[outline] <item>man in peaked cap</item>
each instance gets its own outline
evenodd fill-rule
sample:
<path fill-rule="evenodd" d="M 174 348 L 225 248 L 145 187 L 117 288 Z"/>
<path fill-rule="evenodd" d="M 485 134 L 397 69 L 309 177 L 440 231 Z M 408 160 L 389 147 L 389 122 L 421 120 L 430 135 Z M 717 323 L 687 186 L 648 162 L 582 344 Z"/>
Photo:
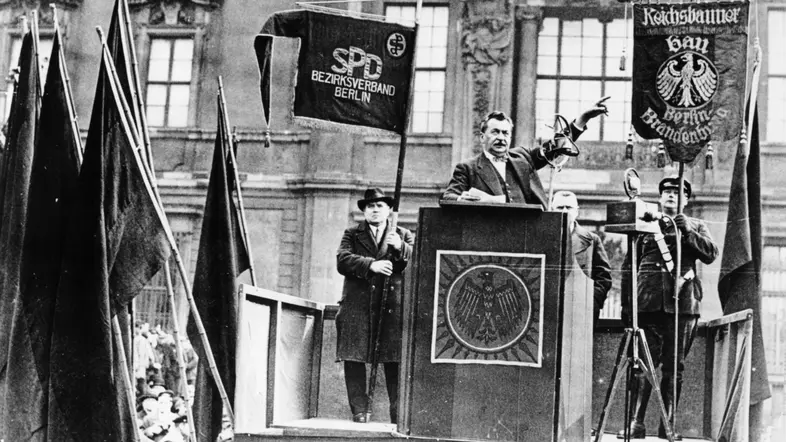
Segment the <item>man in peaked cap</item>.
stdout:
<path fill-rule="evenodd" d="M 661 364 L 662 378 L 660 384 L 661 394 L 669 416 L 675 413 L 681 389 L 685 361 L 696 333 L 703 293 L 701 283 L 697 277 L 696 260 L 710 265 L 717 257 L 718 249 L 704 221 L 681 214 L 678 205 L 679 177 L 669 176 L 661 180 L 658 187 L 660 208 L 663 216 L 658 220 L 662 234 L 649 234 L 638 236 L 636 243 L 638 270 L 638 310 L 639 326 L 643 329 L 655 365 Z M 644 419 L 652 387 L 642 373 L 637 373 L 632 388 L 632 404 L 631 438 L 642 439 L 646 436 Z M 676 260 L 676 238 L 675 225 L 681 232 L 681 261 L 678 275 L 680 283 L 678 313 L 678 349 L 674 352 L 675 323 L 674 279 Z M 629 256 L 625 259 L 622 269 L 622 315 L 625 322 L 630 323 L 631 313 L 630 296 L 631 280 Z M 683 199 L 685 205 L 692 194 L 691 183 L 685 179 Z M 667 438 L 665 428 L 662 421 L 658 433 L 658 437 Z M 677 397 L 673 393 L 673 383 L 676 379 Z M 681 436 L 675 433 L 675 440 L 681 440 Z M 675 355 L 677 362 L 676 374 L 674 370 Z M 617 438 L 625 437 L 621 431 Z"/>
<path fill-rule="evenodd" d="M 390 421 L 396 424 L 398 400 L 398 368 L 400 359 L 401 329 L 401 307 L 400 300 L 403 293 L 404 271 L 412 255 L 414 237 L 409 230 L 399 227 L 393 231 L 388 220 L 394 200 L 378 188 L 369 188 L 357 204 L 366 219 L 345 231 L 337 253 L 337 270 L 345 277 L 342 296 L 336 320 L 337 334 L 337 361 L 344 361 L 344 372 L 350 408 L 355 422 L 367 422 L 370 418 L 369 402 L 366 387 L 366 365 L 372 361 L 375 348 L 375 341 L 379 341 L 377 361 L 383 363 L 387 390 L 390 401 Z M 384 306 L 380 306 L 385 277 L 388 277 L 389 292 Z M 377 331 L 380 312 L 384 312 L 382 329 Z"/>

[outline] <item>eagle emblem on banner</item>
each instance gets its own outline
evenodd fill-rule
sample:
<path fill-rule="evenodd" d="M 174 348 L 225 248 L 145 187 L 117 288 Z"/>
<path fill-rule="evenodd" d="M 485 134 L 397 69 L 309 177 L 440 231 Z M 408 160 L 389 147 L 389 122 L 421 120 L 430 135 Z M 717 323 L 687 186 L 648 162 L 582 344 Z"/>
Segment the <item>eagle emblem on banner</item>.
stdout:
<path fill-rule="evenodd" d="M 450 251 L 439 251 L 437 268 L 438 274 L 435 298 L 434 333 L 432 345 L 432 362 L 498 364 L 540 366 L 542 355 L 542 303 L 544 260 L 543 255 L 504 253 Z"/>
<path fill-rule="evenodd" d="M 746 76 L 748 33 L 748 1 L 694 2 L 658 4 L 641 2 L 633 5 L 634 47 L 631 108 L 631 122 L 637 134 L 644 139 L 661 139 L 672 161 L 692 163 L 709 142 L 725 142 L 737 139 L 742 129 Z"/>
<path fill-rule="evenodd" d="M 711 100 L 717 90 L 718 80 L 718 74 L 712 62 L 701 54 L 691 51 L 687 51 L 670 58 L 662 65 L 657 77 L 657 89 L 660 96 L 667 103 L 675 107 L 684 108 L 693 108 L 702 106 Z"/>

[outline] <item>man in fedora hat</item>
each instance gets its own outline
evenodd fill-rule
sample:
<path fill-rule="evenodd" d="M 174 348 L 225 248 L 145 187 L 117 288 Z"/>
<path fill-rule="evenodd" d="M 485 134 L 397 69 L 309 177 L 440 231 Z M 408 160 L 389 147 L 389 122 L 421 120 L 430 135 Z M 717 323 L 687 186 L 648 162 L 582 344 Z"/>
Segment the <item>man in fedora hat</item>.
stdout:
<path fill-rule="evenodd" d="M 564 132 L 555 137 L 562 139 L 563 143 L 548 141 L 542 146 L 533 148 L 517 147 L 511 148 L 513 122 L 504 112 L 496 111 L 489 113 L 481 124 L 480 131 L 480 138 L 484 151 L 472 158 L 456 165 L 451 179 L 442 196 L 442 200 L 477 201 L 492 201 L 494 196 L 504 196 L 505 202 L 514 203 L 539 204 L 546 208 L 548 203 L 546 193 L 537 172 L 559 156 L 565 154 L 571 154 L 573 143 L 586 128 L 586 124 L 592 119 L 601 115 L 607 115 L 607 109 L 604 103 L 609 97 L 602 98 L 584 112 L 566 128 Z"/>
<path fill-rule="evenodd" d="M 364 214 L 365 220 L 345 231 L 337 255 L 337 270 L 345 277 L 342 296 L 336 320 L 337 334 L 337 361 L 344 361 L 344 372 L 350 408 L 355 422 L 366 422 L 371 418 L 366 389 L 366 364 L 372 361 L 376 340 L 380 341 L 377 362 L 383 363 L 388 394 L 390 401 L 390 420 L 395 424 L 397 417 L 398 391 L 398 368 L 400 357 L 401 325 L 401 308 L 400 301 L 403 291 L 403 272 L 412 256 L 413 236 L 409 230 L 397 226 L 394 232 L 387 221 L 394 201 L 379 188 L 368 188 L 357 206 Z M 385 305 L 380 306 L 385 277 L 388 277 L 389 291 Z M 377 331 L 381 310 L 384 314 L 382 330 Z"/>
<path fill-rule="evenodd" d="M 655 365 L 661 364 L 662 379 L 660 384 L 661 394 L 669 416 L 675 413 L 681 389 L 684 363 L 696 333 L 701 301 L 703 297 L 702 287 L 696 273 L 696 260 L 710 265 L 718 256 L 718 248 L 703 221 L 682 214 L 678 206 L 679 180 L 678 176 L 668 176 L 661 180 L 658 187 L 661 214 L 653 216 L 659 224 L 662 235 L 650 234 L 638 236 L 636 243 L 638 270 L 638 290 L 637 294 L 639 326 L 643 329 Z M 652 387 L 642 373 L 637 373 L 632 388 L 632 405 L 631 438 L 642 439 L 646 436 L 644 419 Z M 629 300 L 631 284 L 630 260 L 628 255 L 623 263 L 622 272 L 622 314 L 624 322 L 629 323 L 632 314 Z M 674 348 L 675 326 L 674 280 L 676 260 L 676 239 L 675 226 L 681 231 L 681 261 L 678 276 L 680 285 L 678 310 L 677 352 Z M 685 205 L 692 194 L 691 183 L 685 178 L 683 200 Z M 666 439 L 665 428 L 662 421 L 657 436 Z M 672 384 L 676 380 L 678 397 L 674 397 Z M 675 357 L 677 361 L 677 372 L 673 372 Z M 675 433 L 675 440 L 681 440 L 681 436 Z M 618 437 L 624 437 L 622 430 Z"/>

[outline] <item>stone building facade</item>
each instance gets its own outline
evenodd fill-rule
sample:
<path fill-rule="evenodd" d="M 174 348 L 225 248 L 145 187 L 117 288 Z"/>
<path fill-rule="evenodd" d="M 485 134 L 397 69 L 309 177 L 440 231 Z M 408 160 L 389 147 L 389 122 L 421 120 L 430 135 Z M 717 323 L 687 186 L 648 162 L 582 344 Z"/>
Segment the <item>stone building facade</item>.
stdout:
<path fill-rule="evenodd" d="M 272 146 L 264 147 L 264 127 L 253 39 L 270 14 L 295 7 L 290 0 L 129 0 L 143 90 L 148 109 L 155 166 L 167 213 L 186 261 L 194 265 L 216 126 L 217 77 L 222 75 L 230 120 L 239 141 L 239 164 L 253 256 L 260 287 L 327 303 L 337 302 L 343 278 L 335 270 L 335 253 L 344 229 L 363 218 L 355 203 L 368 186 L 377 186 L 392 193 L 395 179 L 399 139 L 313 131 L 293 125 L 288 117 L 297 44 L 284 38 L 275 42 L 272 97 Z M 621 182 L 624 169 L 635 166 L 643 178 L 645 199 L 656 200 L 659 178 L 677 170 L 672 163 L 664 170 L 656 167 L 656 143 L 634 138 L 634 160 L 624 158 L 629 129 L 632 38 L 629 13 L 617 0 L 428 0 L 422 15 L 413 121 L 408 144 L 399 223 L 414 230 L 419 208 L 434 206 L 456 163 L 478 152 L 478 125 L 484 113 L 498 108 L 513 116 L 515 144 L 532 145 L 550 134 L 545 126 L 557 112 L 569 119 L 603 95 L 611 95 L 608 117 L 596 122 L 580 141 L 581 156 L 568 162 L 561 172 L 541 171 L 544 184 L 576 192 L 581 208 L 580 222 L 602 233 L 606 203 L 624 198 Z M 781 0 L 761 0 L 751 10 L 763 51 L 759 101 L 762 147 L 762 187 L 765 234 L 765 307 L 773 322 L 764 324 L 773 382 L 783 382 L 786 330 L 775 324 L 786 315 L 786 122 L 786 10 Z M 89 119 L 100 56 L 99 40 L 93 30 L 96 25 L 108 28 L 114 2 L 103 0 L 56 0 L 68 67 L 83 135 Z M 735 145 L 715 145 L 714 169 L 707 170 L 703 155 L 685 170 L 695 194 L 687 213 L 707 220 L 713 236 L 722 244 Z M 0 71 L 8 72 L 14 65 L 22 35 L 18 18 L 33 9 L 40 10 L 42 48 L 53 34 L 52 13 L 46 1 L 0 0 Z M 336 6 L 354 11 L 404 17 L 414 15 L 414 0 L 379 1 L 342 4 Z M 141 315 L 166 324 L 166 303 L 157 301 L 163 285 L 158 277 L 138 300 Z M 722 314 L 717 296 L 719 262 L 699 269 L 707 291 L 704 316 L 711 319 Z M 623 236 L 603 235 L 617 270 L 626 246 Z M 0 119 L 5 120 L 12 90 L 10 77 L 0 84 Z M 603 316 L 617 317 L 619 278 L 615 276 L 615 287 Z M 185 316 L 185 304 L 181 298 L 179 316 Z"/>

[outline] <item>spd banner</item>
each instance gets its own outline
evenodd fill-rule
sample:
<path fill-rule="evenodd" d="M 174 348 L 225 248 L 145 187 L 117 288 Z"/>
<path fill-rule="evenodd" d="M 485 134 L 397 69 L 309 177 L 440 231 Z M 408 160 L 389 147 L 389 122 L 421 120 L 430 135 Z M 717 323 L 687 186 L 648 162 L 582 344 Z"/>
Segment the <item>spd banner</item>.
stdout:
<path fill-rule="evenodd" d="M 691 163 L 709 141 L 727 141 L 739 136 L 743 121 L 747 58 L 748 1 L 672 4 L 634 4 L 634 39 L 632 121 L 637 133 L 645 139 L 661 138 L 673 161 Z"/>
<path fill-rule="evenodd" d="M 378 132 L 402 134 L 404 130 L 416 33 L 415 28 L 374 18 L 359 17 L 308 10 L 278 12 L 270 17 L 255 40 L 255 48 L 261 76 L 261 90 L 265 116 L 269 123 L 271 62 L 273 37 L 299 38 L 300 43 L 292 114 L 296 122 L 307 127 L 367 134 Z"/>

